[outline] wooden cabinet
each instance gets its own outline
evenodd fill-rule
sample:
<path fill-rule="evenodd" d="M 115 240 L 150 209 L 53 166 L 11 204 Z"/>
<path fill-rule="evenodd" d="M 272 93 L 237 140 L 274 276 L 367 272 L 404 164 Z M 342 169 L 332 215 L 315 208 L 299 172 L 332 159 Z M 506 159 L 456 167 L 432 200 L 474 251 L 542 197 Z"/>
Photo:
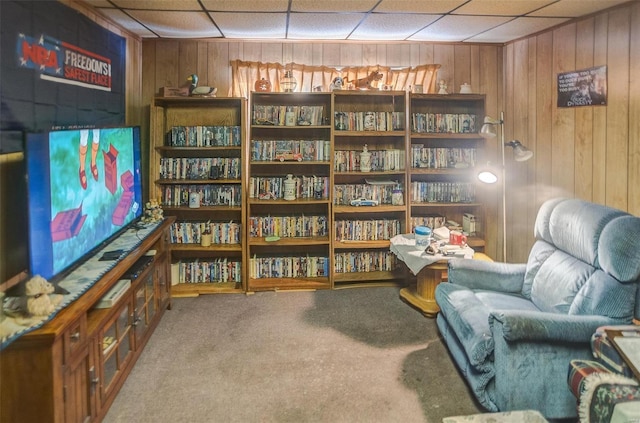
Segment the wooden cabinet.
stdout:
<path fill-rule="evenodd" d="M 206 293 L 227 292 L 244 292 L 246 276 L 243 258 L 245 218 L 244 204 L 245 182 L 245 160 L 244 156 L 246 100 L 242 98 L 158 98 L 154 99 L 151 109 L 151 135 L 150 179 L 152 186 L 151 198 L 159 200 L 166 215 L 178 218 L 171 229 L 172 296 L 195 296 Z"/>
<path fill-rule="evenodd" d="M 409 189 L 409 233 L 418 225 L 425 225 L 434 228 L 442 225 L 446 221 L 455 222 L 462 226 L 466 216 L 469 222 L 473 222 L 468 244 L 476 250 L 482 252 L 485 245 L 485 220 L 484 203 L 479 192 L 476 176 L 479 165 L 484 162 L 484 140 L 479 134 L 484 116 L 485 96 L 477 94 L 456 94 L 448 95 L 426 94 L 410 94 L 409 118 L 410 132 L 408 149 L 410 166 L 408 167 Z"/>
<path fill-rule="evenodd" d="M 405 272 L 389 249 L 391 237 L 408 231 L 407 218 L 406 93 L 402 91 L 335 91 L 333 103 L 333 143 L 335 152 L 332 169 L 333 192 L 332 223 L 332 253 L 334 262 L 332 273 L 334 288 L 361 285 L 367 286 L 403 280 Z"/>
<path fill-rule="evenodd" d="M 168 244 L 169 230 L 174 218 L 167 218 L 132 251 L 99 279 L 81 296 L 62 310 L 43 326 L 16 339 L 0 353 L 0 422 L 79 422 L 98 421 L 103 418 L 165 310 L 171 303 L 166 287 L 169 253 Z M 131 287 L 109 308 L 94 308 L 120 279 L 132 279 Z M 144 329 L 138 329 L 138 320 L 144 323 Z"/>
<path fill-rule="evenodd" d="M 331 289 L 330 224 L 331 191 L 330 186 L 332 149 L 331 144 L 331 93 L 260 93 L 254 92 L 251 96 L 251 112 L 250 139 L 245 153 L 248 158 L 247 245 L 245 260 L 248 264 L 248 279 L 247 290 L 252 291 L 280 289 Z"/>

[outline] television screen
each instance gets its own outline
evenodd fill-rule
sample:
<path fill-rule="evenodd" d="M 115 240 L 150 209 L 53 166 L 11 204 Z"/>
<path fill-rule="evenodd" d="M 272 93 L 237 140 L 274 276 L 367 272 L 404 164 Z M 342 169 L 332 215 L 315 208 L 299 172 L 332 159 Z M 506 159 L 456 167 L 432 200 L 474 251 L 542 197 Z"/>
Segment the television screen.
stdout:
<path fill-rule="evenodd" d="M 31 275 L 38 274 L 48 279 L 55 279 L 73 268 L 103 244 L 124 230 L 142 215 L 142 195 L 140 137 L 139 127 L 109 128 L 52 131 L 47 133 L 27 135 L 25 149 L 28 197 L 30 270 Z"/>

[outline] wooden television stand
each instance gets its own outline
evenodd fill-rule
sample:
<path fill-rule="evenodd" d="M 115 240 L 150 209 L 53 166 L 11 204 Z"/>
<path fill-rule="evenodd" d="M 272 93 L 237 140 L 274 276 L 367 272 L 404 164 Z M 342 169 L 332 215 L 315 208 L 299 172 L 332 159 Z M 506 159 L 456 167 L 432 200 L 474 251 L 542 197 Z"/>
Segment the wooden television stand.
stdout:
<path fill-rule="evenodd" d="M 85 422 L 102 420 L 166 309 L 171 307 L 169 228 L 175 217 L 166 219 L 135 248 L 97 281 L 84 293 L 41 327 L 18 338 L 0 352 L 0 422 Z M 110 308 L 93 308 L 120 279 L 131 278 L 131 285 Z M 142 267 L 140 259 L 145 259 L 149 261 Z"/>

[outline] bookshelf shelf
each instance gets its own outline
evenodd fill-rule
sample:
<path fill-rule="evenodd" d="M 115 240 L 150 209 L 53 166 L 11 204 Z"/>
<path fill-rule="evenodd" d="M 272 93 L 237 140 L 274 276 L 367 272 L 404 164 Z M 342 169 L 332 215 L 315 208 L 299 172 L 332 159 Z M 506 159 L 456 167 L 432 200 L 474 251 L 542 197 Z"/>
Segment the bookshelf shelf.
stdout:
<path fill-rule="evenodd" d="M 410 94 L 409 103 L 408 153 L 409 217 L 408 232 L 412 232 L 415 226 L 435 216 L 440 225 L 446 221 L 452 221 L 462 225 L 465 214 L 473 216 L 479 229 L 469 237 L 469 244 L 477 251 L 484 251 L 485 242 L 483 233 L 485 214 L 484 202 L 476 179 L 477 165 L 485 161 L 484 140 L 479 134 L 485 114 L 485 96 L 478 94 L 456 94 L 444 96 L 432 94 Z"/>
<path fill-rule="evenodd" d="M 398 91 L 335 91 L 333 101 L 333 143 L 335 154 L 332 170 L 333 188 L 332 215 L 332 254 L 333 258 L 332 277 L 334 288 L 365 286 L 393 285 L 404 283 L 405 272 L 389 250 L 389 239 L 395 235 L 406 231 L 407 215 L 406 178 L 407 174 L 406 153 L 407 149 L 406 110 L 407 93 Z M 351 206 L 351 201 L 360 198 L 378 201 L 378 206 Z M 392 204 L 392 193 L 395 188 L 400 188 L 402 200 Z M 370 169 L 363 171 L 367 164 L 367 159 L 363 162 L 361 153 L 370 154 Z"/>
<path fill-rule="evenodd" d="M 226 292 L 241 292 L 245 291 L 246 268 L 243 264 L 245 240 L 245 212 L 243 195 L 246 191 L 245 136 L 247 101 L 243 98 L 170 98 L 156 97 L 151 106 L 151 138 L 150 179 L 153 183 L 150 197 L 160 199 L 165 215 L 175 216 L 176 220 L 170 231 L 171 246 L 172 292 L 177 296 L 191 296 L 205 293 Z M 213 239 L 225 239 L 218 244 L 214 241 L 207 247 L 201 246 L 201 238 L 206 229 L 211 230 Z M 196 290 L 192 285 L 200 285 Z M 189 242 L 177 242 L 184 239 Z"/>
<path fill-rule="evenodd" d="M 263 93 L 253 92 L 250 97 L 251 120 L 249 141 L 244 155 L 248 158 L 247 233 L 245 261 L 249 264 L 247 291 L 314 289 L 330 289 L 330 211 L 331 203 L 330 174 L 333 150 L 331 144 L 331 93 Z"/>

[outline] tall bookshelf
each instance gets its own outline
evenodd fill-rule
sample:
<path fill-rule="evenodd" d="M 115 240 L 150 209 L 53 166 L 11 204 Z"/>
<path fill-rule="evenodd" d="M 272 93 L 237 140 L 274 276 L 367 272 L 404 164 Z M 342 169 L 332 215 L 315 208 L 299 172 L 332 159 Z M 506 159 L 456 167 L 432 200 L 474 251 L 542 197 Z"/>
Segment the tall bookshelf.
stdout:
<path fill-rule="evenodd" d="M 408 232 L 412 232 L 416 225 L 426 225 L 435 229 L 447 222 L 455 222 L 462 226 L 466 214 L 474 229 L 468 239 L 468 244 L 477 251 L 483 251 L 485 246 L 485 207 L 477 188 L 476 174 L 478 166 L 484 159 L 484 140 L 479 134 L 485 113 L 485 96 L 478 94 L 454 94 L 448 95 L 426 94 L 410 94 L 409 107 L 409 143 L 408 147 L 409 211 Z"/>
<path fill-rule="evenodd" d="M 330 186 L 332 148 L 331 143 L 331 93 L 264 93 L 252 92 L 250 102 L 251 113 L 250 136 L 245 151 L 248 162 L 247 183 L 247 245 L 245 259 L 248 268 L 247 291 L 301 289 L 331 289 L 330 220 L 331 191 Z"/>
<path fill-rule="evenodd" d="M 333 134 L 334 156 L 331 172 L 333 184 L 332 229 L 332 252 L 333 260 L 332 275 L 334 288 L 381 285 L 404 283 L 405 271 L 390 250 L 390 240 L 393 236 L 407 231 L 406 101 L 406 93 L 402 91 L 333 91 Z M 373 200 L 375 205 L 360 205 L 356 202 L 361 199 Z M 369 167 L 362 158 L 362 153 L 370 155 Z"/>
<path fill-rule="evenodd" d="M 172 295 L 176 297 L 225 292 L 243 292 L 246 288 L 246 268 L 243 255 L 246 225 L 243 194 L 246 190 L 244 149 L 247 101 L 240 98 L 156 97 L 151 106 L 150 138 L 151 142 L 150 161 L 151 197 L 161 202 L 165 215 L 177 217 L 170 231 L 171 245 Z M 211 243 L 207 246 L 206 233 L 211 232 Z"/>

